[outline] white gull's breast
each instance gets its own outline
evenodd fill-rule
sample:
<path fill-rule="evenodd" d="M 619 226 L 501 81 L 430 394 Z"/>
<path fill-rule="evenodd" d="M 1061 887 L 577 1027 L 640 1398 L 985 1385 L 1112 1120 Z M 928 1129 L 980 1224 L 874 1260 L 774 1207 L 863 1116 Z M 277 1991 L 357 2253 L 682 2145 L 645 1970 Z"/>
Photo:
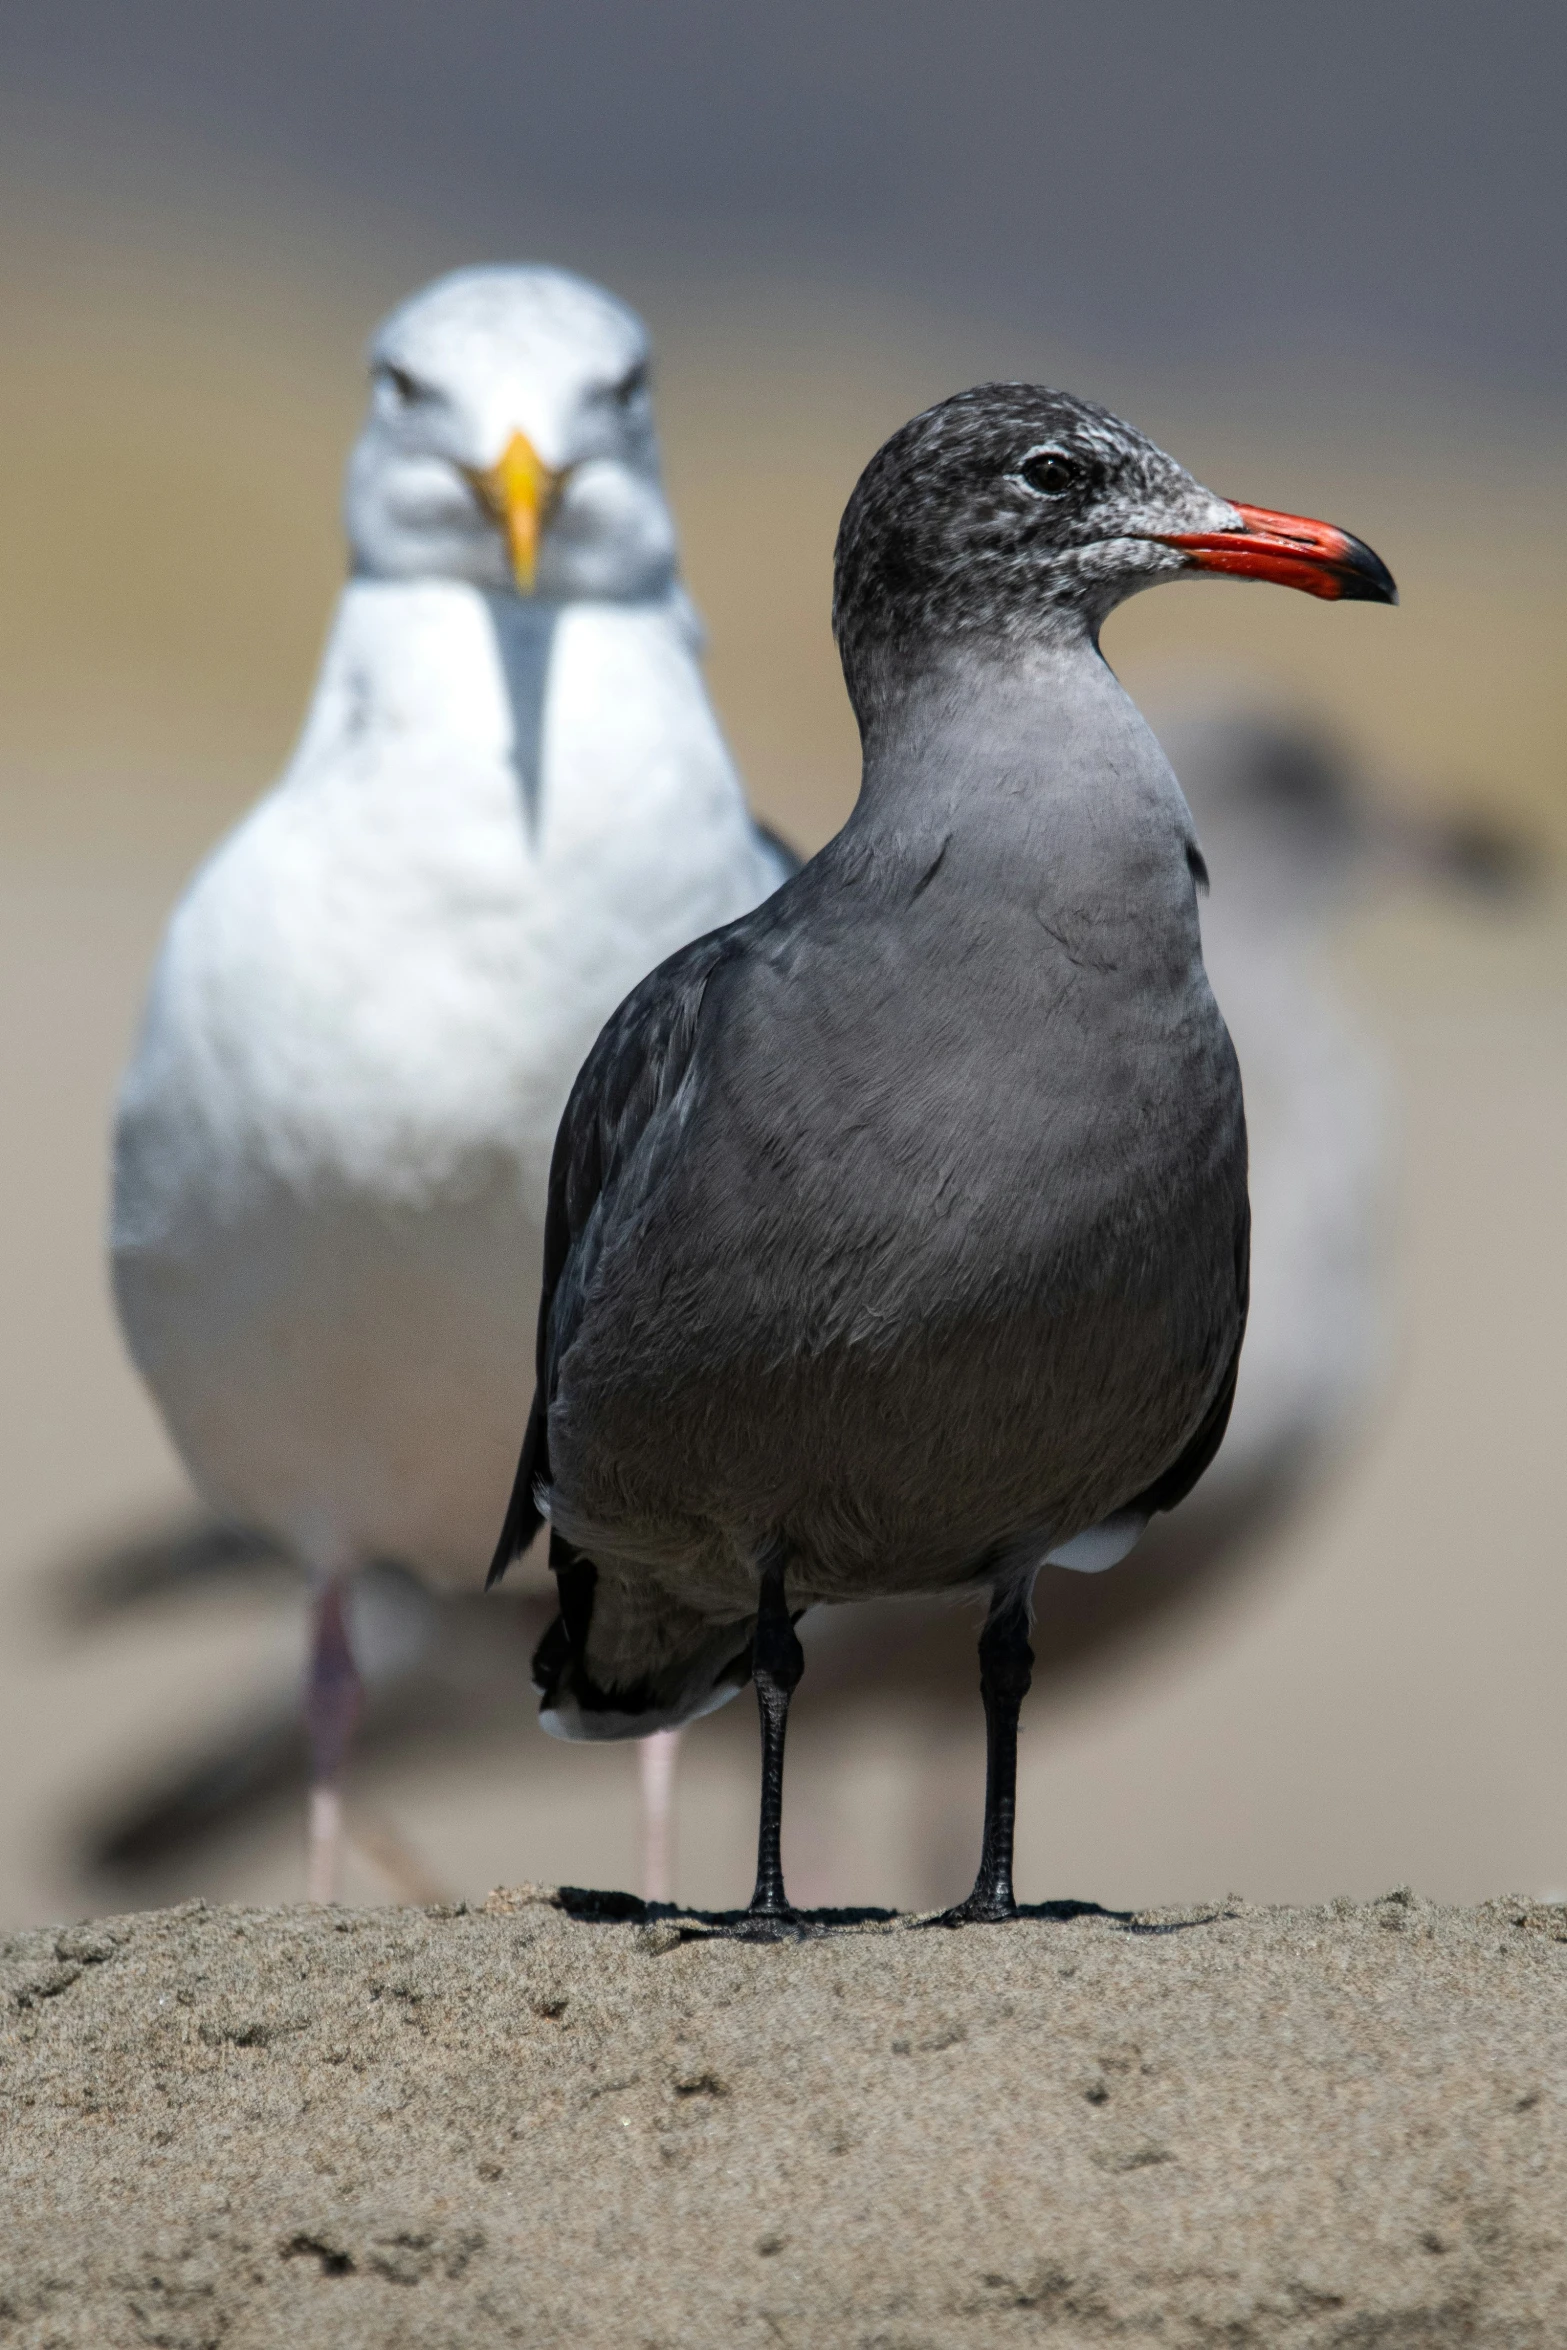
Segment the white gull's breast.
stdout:
<path fill-rule="evenodd" d="M 493 1537 L 525 1407 L 540 1234 L 554 1128 L 575 1072 L 608 1012 L 655 961 L 758 901 L 775 879 L 710 711 L 679 606 L 538 608 L 457 585 L 356 582 L 346 593 L 309 722 L 288 775 L 198 873 L 172 923 L 120 1108 L 115 1191 L 116 1281 L 129 1338 L 197 1478 L 213 1498 L 313 1549 L 366 1547 L 436 1565 Z"/>

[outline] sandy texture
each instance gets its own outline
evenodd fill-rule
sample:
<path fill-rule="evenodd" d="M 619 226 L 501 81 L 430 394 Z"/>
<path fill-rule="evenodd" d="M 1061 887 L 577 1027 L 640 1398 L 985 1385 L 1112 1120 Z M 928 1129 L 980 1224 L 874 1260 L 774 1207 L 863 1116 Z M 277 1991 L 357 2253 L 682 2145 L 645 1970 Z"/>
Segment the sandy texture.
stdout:
<path fill-rule="evenodd" d="M 493 2344 L 919 2350 L 1018 2344 L 1325 2345 L 1560 2345 L 1567 2302 L 1567 1910 L 1504 1900 L 1458 1912 L 1396 1894 L 1372 1906 L 1031 1918 L 1008 1929 L 916 1930 L 902 1923 L 761 1948 L 660 1922 L 594 1922 L 523 1889 L 474 1912 L 187 1909 L 21 1936 L 0 1947 L 5 2203 L 0 2342 L 17 2345 L 464 2350 Z"/>

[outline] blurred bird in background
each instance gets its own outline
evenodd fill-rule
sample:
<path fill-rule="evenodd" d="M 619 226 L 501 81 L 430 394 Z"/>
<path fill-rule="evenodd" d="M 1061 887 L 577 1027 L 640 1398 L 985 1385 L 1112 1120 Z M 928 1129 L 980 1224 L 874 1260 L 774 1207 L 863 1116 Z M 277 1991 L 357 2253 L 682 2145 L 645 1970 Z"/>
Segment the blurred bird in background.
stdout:
<path fill-rule="evenodd" d="M 1044 1575 L 1036 1591 L 1038 1675 L 1059 1683 L 1093 1670 L 1152 1621 L 1205 1604 L 1226 1578 L 1266 1562 L 1270 1536 L 1327 1476 L 1373 1408 L 1393 1351 L 1388 1205 L 1396 1177 L 1397 1139 L 1381 1057 L 1337 997 L 1327 951 L 1349 912 L 1415 876 L 1472 894 L 1515 893 L 1529 871 L 1525 852 L 1502 833 L 1470 821 L 1412 816 L 1322 727 L 1230 693 L 1160 716 L 1158 729 L 1193 809 L 1213 883 L 1201 909 L 1205 957 L 1228 1015 L 1248 1091 L 1253 1207 L 1253 1305 L 1231 1431 L 1204 1483 L 1112 1576 Z M 357 1576 L 348 1605 L 367 1702 L 366 1741 L 380 1762 L 412 1745 L 473 1746 L 513 1719 L 552 1594 L 435 1595 L 403 1567 L 381 1559 Z M 299 1782 L 304 1768 L 295 1705 L 284 1689 L 258 1687 L 225 1733 L 199 1752 L 169 1756 L 165 1772 L 91 1827 L 92 1859 L 128 1887 L 153 1882 L 174 1856 L 225 1841 Z M 901 1702 L 960 1718 L 973 1707 L 971 1660 L 952 1641 L 944 1602 L 819 1611 L 805 1626 L 817 1709 L 852 1706 L 870 1686 L 896 1678 Z M 280 1547 L 252 1531 L 203 1522 L 170 1528 L 84 1562 L 68 1583 L 73 1606 L 90 1618 L 283 1571 Z M 376 1858 L 393 1883 L 416 1897 L 434 1889 L 385 1827 Z M 668 1845 L 648 1895 L 671 1892 Z M 667 1768 L 668 1749 L 645 1741 L 655 1769 Z"/>
<path fill-rule="evenodd" d="M 308 1690 L 311 1897 L 333 1899 L 339 1879 L 343 1762 L 362 1703 L 362 1673 L 405 1672 L 422 1645 L 415 1576 L 442 1590 L 478 1589 L 501 1521 L 531 1384 L 530 1344 L 550 1148 L 569 1084 L 609 1010 L 664 955 L 765 898 L 795 861 L 753 822 L 701 680 L 699 623 L 679 582 L 674 527 L 661 485 L 643 326 L 618 300 L 580 278 L 549 268 L 483 268 L 448 276 L 395 311 L 373 339 L 371 408 L 348 465 L 345 513 L 352 563 L 302 737 L 284 778 L 200 871 L 172 918 L 118 1109 L 112 1243 L 115 1291 L 126 1339 L 201 1494 L 228 1525 L 264 1536 L 309 1573 L 316 1609 Z M 355 1609 L 353 1578 L 380 1564 L 379 1602 Z M 246 1556 L 245 1538 L 223 1535 L 216 1555 Z"/>

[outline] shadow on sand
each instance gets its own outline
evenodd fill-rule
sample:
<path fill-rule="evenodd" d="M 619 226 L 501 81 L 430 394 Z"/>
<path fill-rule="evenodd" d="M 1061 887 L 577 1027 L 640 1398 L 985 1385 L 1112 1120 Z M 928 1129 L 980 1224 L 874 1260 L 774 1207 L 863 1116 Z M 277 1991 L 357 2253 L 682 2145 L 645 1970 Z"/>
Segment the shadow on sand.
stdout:
<path fill-rule="evenodd" d="M 821 1908 L 793 1911 L 782 1917 L 758 1916 L 744 1910 L 717 1912 L 690 1910 L 670 1904 L 650 1903 L 626 1892 L 563 1886 L 554 1890 L 553 1903 L 578 1922 L 607 1925 L 631 1924 L 667 1933 L 671 1941 L 722 1938 L 756 1941 L 816 1939 L 855 1933 L 882 1934 L 975 1923 L 956 1920 L 946 1911 L 911 1913 L 876 1907 Z M 1170 1934 L 1213 1923 L 1226 1914 L 1222 1905 L 1188 1916 L 1167 1916 L 1109 1909 L 1093 1901 L 1061 1900 L 1019 1905 L 1014 1918 L 1001 1923 L 1066 1923 L 1085 1917 L 1099 1918 L 1131 1935 Z"/>

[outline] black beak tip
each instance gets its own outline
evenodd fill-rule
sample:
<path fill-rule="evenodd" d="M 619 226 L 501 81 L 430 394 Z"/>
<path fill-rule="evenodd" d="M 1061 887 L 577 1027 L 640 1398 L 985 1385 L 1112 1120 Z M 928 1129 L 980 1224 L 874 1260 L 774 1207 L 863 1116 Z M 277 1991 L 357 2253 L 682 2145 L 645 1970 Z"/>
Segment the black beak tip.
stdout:
<path fill-rule="evenodd" d="M 1340 600 L 1370 601 L 1395 606 L 1399 603 L 1398 588 L 1391 572 L 1379 556 L 1363 542 L 1350 537 L 1348 555 L 1342 559 Z"/>

